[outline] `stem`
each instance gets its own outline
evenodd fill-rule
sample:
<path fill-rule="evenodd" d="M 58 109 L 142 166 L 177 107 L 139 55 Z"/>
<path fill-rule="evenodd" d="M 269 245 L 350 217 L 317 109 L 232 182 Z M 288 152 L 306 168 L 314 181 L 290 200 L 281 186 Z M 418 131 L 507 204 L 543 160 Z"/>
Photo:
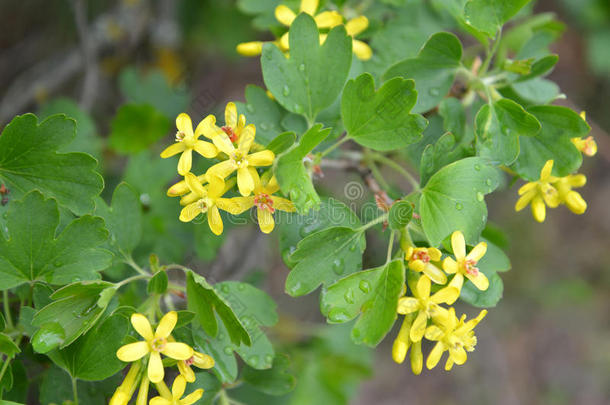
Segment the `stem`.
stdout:
<path fill-rule="evenodd" d="M 340 139 L 329 147 L 320 153 L 320 158 L 321 158 L 327 155 L 342 144 L 351 139 L 347 136 L 344 136 L 344 137 Z"/>
<path fill-rule="evenodd" d="M 115 288 L 119 288 L 133 281 L 145 279 L 152 277 L 148 274 L 141 274 L 139 275 L 133 276 L 123 280 L 116 284 L 115 283 Z"/>
<path fill-rule="evenodd" d="M 79 403 L 78 399 L 77 384 L 77 379 L 73 377 L 72 378 L 72 389 L 74 397 L 74 405 L 78 405 Z"/>
<path fill-rule="evenodd" d="M 219 396 L 219 405 L 230 405 L 230 401 L 228 396 L 225 390 L 224 389 L 220 391 Z"/>
<path fill-rule="evenodd" d="M 190 271 L 192 270 L 187 267 L 179 264 L 168 264 L 170 265 L 163 266 L 163 267 L 165 271 L 174 270 L 181 270 L 185 272 Z"/>
<path fill-rule="evenodd" d="M 372 159 L 376 160 L 381 163 L 393 169 L 399 173 L 408 180 L 412 187 L 416 191 L 420 191 L 421 189 L 418 182 L 413 175 L 397 163 L 391 159 L 383 155 L 376 153 L 371 154 Z"/>
<path fill-rule="evenodd" d="M 133 259 L 130 255 L 129 256 L 125 256 L 124 263 L 125 263 L 131 267 L 137 272 L 142 275 L 150 276 L 150 273 L 149 273 L 140 267 Z"/>
<path fill-rule="evenodd" d="M 500 28 L 497 33 L 496 38 L 492 47 L 487 53 L 486 58 L 481 66 L 481 70 L 480 68 L 479 73 L 480 76 L 484 75 L 487 71 L 489 67 L 491 62 L 497 51 L 501 41 L 502 32 L 501 28 Z"/>
<path fill-rule="evenodd" d="M 5 317 L 8 328 L 13 330 L 14 326 L 10 312 L 8 290 L 3 290 L 3 304 Z"/>
<path fill-rule="evenodd" d="M 364 231 L 370 228 L 375 225 L 385 221 L 388 217 L 389 215 L 390 214 L 386 213 L 376 218 L 364 225 L 359 228 L 356 229 L 356 231 Z"/>
<path fill-rule="evenodd" d="M 381 173 L 379 169 L 373 160 L 368 160 L 367 164 L 370 169 L 373 176 L 381 186 L 384 190 L 390 190 L 390 186 L 385 179 Z"/>
<path fill-rule="evenodd" d="M 393 247 L 395 235 L 396 231 L 392 230 L 394 231 L 391 231 L 390 238 L 388 246 L 386 261 L 386 263 L 391 261 Z"/>

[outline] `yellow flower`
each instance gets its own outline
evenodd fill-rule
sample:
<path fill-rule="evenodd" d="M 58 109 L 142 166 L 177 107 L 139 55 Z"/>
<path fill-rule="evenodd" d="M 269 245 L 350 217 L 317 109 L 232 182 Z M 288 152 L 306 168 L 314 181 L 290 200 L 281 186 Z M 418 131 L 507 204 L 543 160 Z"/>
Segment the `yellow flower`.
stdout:
<path fill-rule="evenodd" d="M 571 138 L 572 143 L 577 147 L 577 149 L 587 156 L 592 157 L 597 153 L 597 143 L 591 135 L 586 138 L 581 138 L 577 137 Z"/>
<path fill-rule="evenodd" d="M 220 215 L 219 208 L 227 211 L 230 204 L 229 199 L 220 197 L 226 192 L 227 184 L 223 184 L 223 188 L 212 186 L 203 187 L 195 175 L 191 173 L 187 173 L 185 177 L 185 181 L 191 193 L 185 196 L 181 200 L 181 204 L 185 205 L 180 214 L 179 221 L 186 222 L 190 222 L 200 214 L 207 213 L 208 225 L 214 234 L 219 235 L 223 232 L 223 223 Z M 227 183 L 232 186 L 235 183 Z"/>
<path fill-rule="evenodd" d="M 183 179 L 170 187 L 167 192 L 167 196 L 172 197 L 178 197 L 186 194 L 190 192 L 190 190 L 187 185 L 185 180 Z M 204 184 L 208 183 L 207 172 L 196 177 L 200 184 Z"/>
<path fill-rule="evenodd" d="M 301 0 L 299 12 L 303 12 L 312 16 L 317 24 L 318 28 L 330 28 L 342 24 L 343 18 L 337 11 L 326 11 L 316 14 L 318 7 L 319 0 Z M 285 5 L 281 4 L 275 8 L 275 16 L 278 21 L 285 26 L 290 27 L 297 14 Z"/>
<path fill-rule="evenodd" d="M 178 131 L 176 134 L 176 143 L 166 148 L 161 154 L 161 158 L 167 158 L 175 155 L 181 153 L 178 165 L 178 174 L 183 175 L 189 172 L 192 166 L 192 151 L 194 150 L 206 158 L 212 158 L 217 156 L 218 150 L 213 144 L 198 139 L 202 134 L 200 128 L 204 122 L 210 118 L 208 117 L 199 124 L 195 132 L 193 132 L 192 122 L 189 116 L 182 112 L 176 119 L 176 124 Z"/>
<path fill-rule="evenodd" d="M 246 196 L 250 195 L 254 188 L 254 180 L 248 168 L 251 167 L 268 166 L 272 164 L 275 157 L 274 153 L 269 150 L 265 150 L 253 153 L 249 153 L 254 142 L 255 134 L 255 126 L 251 124 L 244 128 L 243 132 L 239 136 L 237 148 L 235 147 L 226 134 L 218 135 L 214 138 L 215 145 L 230 158 L 226 160 L 216 164 L 208 169 L 208 180 L 212 174 L 219 178 L 224 179 L 236 170 L 237 172 L 237 183 L 239 191 L 242 196 Z"/>
<path fill-rule="evenodd" d="M 546 211 L 545 204 L 552 208 L 556 208 L 560 202 L 558 192 L 552 184 L 558 179 L 551 175 L 553 164 L 553 160 L 548 160 L 542 168 L 539 181 L 529 182 L 522 186 L 518 192 L 520 197 L 515 206 L 517 212 L 523 209 L 531 202 L 532 213 L 536 221 L 541 222 L 545 221 Z"/>
<path fill-rule="evenodd" d="M 444 303 L 455 302 L 459 295 L 459 289 L 449 286 L 441 289 L 432 295 L 430 294 L 431 282 L 427 276 L 421 275 L 415 286 L 410 285 L 414 297 L 403 297 L 398 300 L 397 313 L 406 315 L 417 312 L 417 316 L 411 326 L 409 336 L 412 342 L 416 342 L 420 341 L 424 335 L 426 328 L 429 319 L 445 318 L 448 312 L 438 304 Z"/>
<path fill-rule="evenodd" d="M 585 212 L 587 207 L 587 203 L 578 192 L 572 190 L 572 186 L 577 188 L 582 187 L 586 184 L 586 177 L 582 174 L 577 174 L 575 175 L 570 175 L 560 178 L 553 184 L 558 192 L 559 200 L 563 203 L 574 213 L 579 215 Z"/>
<path fill-rule="evenodd" d="M 116 390 L 110 400 L 109 405 L 127 405 L 131 398 L 135 390 L 135 386 L 140 373 L 141 367 L 140 362 L 136 362 L 132 364 L 126 376 L 121 384 Z"/>
<path fill-rule="evenodd" d="M 215 363 L 214 359 L 210 356 L 206 354 L 200 353 L 194 350 L 193 356 L 186 360 L 182 360 L 178 362 L 178 368 L 181 374 L 187 382 L 191 383 L 195 381 L 195 375 L 191 367 L 193 365 L 201 369 L 209 369 L 214 367 Z"/>
<path fill-rule="evenodd" d="M 274 229 L 275 223 L 273 215 L 276 209 L 288 212 L 294 212 L 295 208 L 293 204 L 290 200 L 272 195 L 280 189 L 276 179 L 273 175 L 267 182 L 264 175 L 262 182 L 255 168 L 248 168 L 250 174 L 254 182 L 253 195 L 246 197 L 235 197 L 230 199 L 231 205 L 228 210 L 233 214 L 237 215 L 255 206 L 257 207 L 257 216 L 259 227 L 263 233 L 269 233 Z"/>
<path fill-rule="evenodd" d="M 456 274 L 449 285 L 454 287 L 461 291 L 462 286 L 464 281 L 464 277 L 468 278 L 478 289 L 484 291 L 489 287 L 489 282 L 487 278 L 476 266 L 477 262 L 485 255 L 487 248 L 487 244 L 483 242 L 478 243 L 466 256 L 466 247 L 463 234 L 459 231 L 455 231 L 451 237 L 451 243 L 453 252 L 456 260 L 448 256 L 443 262 L 443 268 L 448 274 Z"/>
<path fill-rule="evenodd" d="M 407 314 L 405 317 L 397 337 L 394 341 L 392 351 L 392 356 L 394 361 L 399 364 L 403 363 L 409 348 L 411 348 L 410 357 L 411 367 L 414 374 L 418 376 L 421 372 L 423 367 L 423 357 L 421 347 L 422 341 L 413 342 L 410 338 L 410 332 L 413 321 L 415 319 L 414 314 Z"/>
<path fill-rule="evenodd" d="M 426 365 L 428 369 L 432 369 L 437 365 L 445 351 L 449 351 L 449 355 L 444 369 L 448 371 L 456 364 L 461 365 L 465 363 L 467 359 L 467 352 L 473 352 L 477 342 L 473 329 L 487 314 L 487 310 L 482 310 L 477 317 L 465 323 L 466 315 L 464 315 L 458 320 L 455 314 L 454 308 L 449 308 L 449 315 L 440 326 L 432 325 L 426 330 L 425 337 L 426 339 L 437 342 L 427 358 Z"/>
<path fill-rule="evenodd" d="M 125 345 L 118 349 L 116 356 L 122 361 L 127 362 L 133 362 L 138 360 L 149 354 L 148 369 L 148 378 L 154 383 L 160 382 L 164 376 L 164 370 L 161 358 L 161 354 L 176 360 L 186 360 L 193 356 L 193 349 L 189 346 L 183 343 L 173 342 L 167 341 L 177 322 L 177 314 L 174 310 L 164 315 L 160 321 L 154 333 L 150 323 L 144 315 L 136 313 L 131 316 L 131 322 L 136 332 L 142 336 L 145 340 Z"/>
<path fill-rule="evenodd" d="M 408 267 L 412 270 L 418 272 L 422 272 L 434 282 L 438 284 L 444 284 L 447 282 L 447 278 L 444 272 L 431 262 L 439 262 L 441 258 L 442 254 L 440 250 L 436 248 L 421 248 L 410 246 L 406 249 L 405 260 L 408 261 Z"/>
<path fill-rule="evenodd" d="M 202 397 L 204 390 L 200 388 L 183 398 L 182 397 L 185 391 L 187 382 L 182 375 L 178 375 L 175 379 L 172 385 L 171 394 L 163 382 L 156 386 L 160 388 L 159 393 L 162 395 L 155 397 L 150 400 L 150 405 L 190 405 L 195 403 Z"/>

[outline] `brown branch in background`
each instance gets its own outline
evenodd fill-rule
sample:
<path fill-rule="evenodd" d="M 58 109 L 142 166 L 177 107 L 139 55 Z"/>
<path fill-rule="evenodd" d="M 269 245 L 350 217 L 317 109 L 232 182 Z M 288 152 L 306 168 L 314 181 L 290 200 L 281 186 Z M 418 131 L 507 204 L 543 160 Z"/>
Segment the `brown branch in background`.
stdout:
<path fill-rule="evenodd" d="M 80 99 L 80 107 L 87 111 L 91 110 L 98 86 L 99 82 L 99 69 L 97 61 L 97 57 L 93 40 L 90 34 L 87 19 L 87 8 L 85 0 L 72 0 L 75 21 L 79 38 L 82 57 L 85 70 Z"/>

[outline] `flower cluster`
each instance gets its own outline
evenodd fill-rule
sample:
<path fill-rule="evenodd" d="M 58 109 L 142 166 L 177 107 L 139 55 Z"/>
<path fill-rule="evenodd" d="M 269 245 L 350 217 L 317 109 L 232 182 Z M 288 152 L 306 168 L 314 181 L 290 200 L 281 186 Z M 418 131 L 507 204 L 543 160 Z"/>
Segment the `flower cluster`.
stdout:
<path fill-rule="evenodd" d="M 291 201 L 274 195 L 279 189 L 279 185 L 269 170 L 260 175 L 257 168 L 268 167 L 274 163 L 275 154 L 255 143 L 256 127 L 252 124 L 246 125 L 246 117 L 242 114 L 238 116 L 236 105 L 230 101 L 225 108 L 225 125 L 221 127 L 216 125 L 216 116 L 209 115 L 199 123 L 194 131 L 190 117 L 184 113 L 180 114 L 176 120 L 177 129 L 176 142 L 161 153 L 162 159 L 181 153 L 178 165 L 178 172 L 185 179 L 170 187 L 167 194 L 173 197 L 181 197 L 180 203 L 183 207 L 179 219 L 184 222 L 190 222 L 201 214 L 206 214 L 209 226 L 214 234 L 219 235 L 223 232 L 223 223 L 220 213 L 220 209 L 236 216 L 256 205 L 258 221 L 261 231 L 268 233 L 272 231 L 275 225 L 273 214 L 276 209 L 291 212 L 295 210 Z M 198 176 L 191 172 L 193 150 L 206 158 L 217 158 L 219 162 L 213 165 L 204 173 Z M 223 196 L 236 186 L 241 197 L 228 198 Z M 211 142 L 199 140 L 201 136 L 208 138 Z"/>
<path fill-rule="evenodd" d="M 444 308 L 443 304 L 452 305 L 458 298 L 466 278 L 480 290 L 486 290 L 490 284 L 487 278 L 475 265 L 486 254 L 487 246 L 485 242 L 480 242 L 467 254 L 464 236 L 459 230 L 451 235 L 451 245 L 454 257 L 447 256 L 442 262 L 442 251 L 433 247 L 416 247 L 409 244 L 404 246 L 405 256 L 409 269 L 407 285 L 410 296 L 406 294 L 398 300 L 397 313 L 405 316 L 397 337 L 394 342 L 392 354 L 395 362 L 402 363 L 411 348 L 410 357 L 412 371 L 416 374 L 420 374 L 423 368 L 422 339 L 427 339 L 436 343 L 426 362 L 426 366 L 430 369 L 437 365 L 445 351 L 450 352 L 444 369 L 450 370 L 454 364 L 463 365 L 467 358 L 466 351 L 473 351 L 476 345 L 476 340 L 473 329 L 488 311 L 483 311 L 474 319 L 466 321 L 464 315 L 458 319 L 454 307 Z M 439 285 L 432 294 L 433 283 Z"/>
<path fill-rule="evenodd" d="M 149 321 L 143 314 L 135 313 L 131 316 L 131 323 L 134 329 L 144 340 L 124 345 L 118 350 L 116 355 L 121 361 L 133 363 L 122 384 L 118 387 L 110 401 L 110 405 L 126 405 L 131 399 L 139 383 L 139 390 L 136 400 L 136 405 L 145 405 L 148 400 L 148 394 L 150 382 L 154 383 L 160 396 L 150 399 L 150 405 L 189 405 L 198 401 L 204 393 L 200 388 L 183 398 L 186 384 L 195 382 L 195 375 L 191 367 L 193 365 L 201 369 L 211 369 L 215 363 L 212 357 L 194 350 L 187 344 L 175 341 L 171 334 L 176 325 L 178 318 L 176 311 L 172 311 L 167 313 L 162 317 L 154 332 Z M 161 354 L 172 361 L 168 364 L 176 363 L 180 374 L 174 380 L 171 392 L 164 382 L 165 370 Z"/>
<path fill-rule="evenodd" d="M 579 193 L 571 189 L 582 187 L 586 184 L 586 177 L 582 174 L 569 175 L 564 177 L 559 177 L 551 176 L 554 160 L 548 160 L 541 171 L 539 180 L 527 183 L 520 188 L 518 192 L 520 197 L 515 206 L 515 210 L 519 211 L 523 209 L 529 204 L 531 204 L 532 214 L 536 221 L 543 222 L 546 217 L 546 207 L 555 208 L 562 204 L 566 205 L 572 212 L 579 215 L 585 213 L 587 206 L 586 202 Z"/>
<path fill-rule="evenodd" d="M 368 44 L 354 38 L 368 28 L 369 22 L 365 16 L 359 16 L 345 21 L 344 17 L 338 12 L 334 10 L 327 10 L 323 11 L 319 10 L 319 0 L 302 0 L 300 4 L 299 12 L 305 13 L 311 15 L 314 19 L 320 31 L 319 38 L 322 45 L 326 39 L 328 30 L 344 23 L 347 34 L 352 37 L 352 46 L 354 54 L 361 60 L 369 60 L 372 56 L 372 51 Z M 295 11 L 283 4 L 279 4 L 275 10 L 275 16 L 278 22 L 289 28 L 296 17 Z M 261 54 L 264 42 L 260 41 L 252 41 L 238 44 L 237 48 L 237 52 L 245 56 L 257 56 Z M 290 51 L 288 31 L 277 40 L 273 42 L 283 51 L 287 53 Z"/>

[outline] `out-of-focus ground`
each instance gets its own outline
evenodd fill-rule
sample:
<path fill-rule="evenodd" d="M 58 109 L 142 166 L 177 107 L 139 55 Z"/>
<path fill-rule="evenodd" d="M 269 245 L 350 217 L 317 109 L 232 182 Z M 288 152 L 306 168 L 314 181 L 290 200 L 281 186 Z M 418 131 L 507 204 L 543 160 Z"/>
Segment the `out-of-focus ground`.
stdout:
<path fill-rule="evenodd" d="M 505 287 L 503 299 L 477 328 L 478 345 L 466 364 L 447 373 L 441 367 L 414 377 L 407 364 L 397 365 L 391 361 L 391 337 L 375 351 L 375 375 L 362 384 L 354 405 L 384 404 L 443 405 L 458 404 L 545 404 L 570 404 L 599 405 L 610 404 L 610 139 L 607 134 L 610 129 L 610 77 L 593 76 L 583 55 L 585 47 L 581 31 L 557 3 L 549 0 L 537 5 L 539 11 L 556 11 L 569 27 L 555 48 L 561 59 L 551 77 L 567 96 L 565 103 L 578 110 L 585 110 L 599 146 L 599 154 L 594 158 L 586 158 L 581 171 L 587 174 L 588 184 L 581 192 L 588 203 L 586 215 L 575 216 L 564 208 L 549 210 L 545 224 L 535 223 L 528 211 L 515 214 L 516 189 L 494 195 L 489 202 L 490 220 L 506 229 L 510 240 L 509 254 L 514 269 L 502 275 Z M 73 25 L 68 2 L 46 2 L 38 7 L 9 0 L 2 5 L 0 51 L 0 88 L 7 88 L 25 67 L 69 47 L 65 43 L 73 40 L 73 31 L 59 36 L 55 25 Z M 189 77 L 194 94 L 207 94 L 206 99 L 191 108 L 219 107 L 227 100 L 242 99 L 245 84 L 262 82 L 258 62 L 252 59 L 231 59 L 218 52 L 201 56 L 197 65 L 189 67 Z M 315 297 L 292 299 L 283 294 L 283 284 L 287 272 L 277 253 L 263 248 L 256 267 L 271 268 L 267 288 L 278 301 L 280 309 L 304 321 L 320 320 Z M 108 130 L 108 114 L 114 111 L 116 94 L 111 93 L 99 97 L 94 113 L 102 133 Z M 75 95 L 78 81 L 73 80 L 53 91 L 53 96 L 60 94 Z M 64 7 L 63 19 L 46 20 L 44 10 L 49 7 Z M 323 184 L 331 187 L 334 180 L 342 184 L 345 180 L 330 171 Z M 36 106 L 30 103 L 21 112 L 31 110 Z M 466 307 L 470 315 L 477 312 Z"/>

